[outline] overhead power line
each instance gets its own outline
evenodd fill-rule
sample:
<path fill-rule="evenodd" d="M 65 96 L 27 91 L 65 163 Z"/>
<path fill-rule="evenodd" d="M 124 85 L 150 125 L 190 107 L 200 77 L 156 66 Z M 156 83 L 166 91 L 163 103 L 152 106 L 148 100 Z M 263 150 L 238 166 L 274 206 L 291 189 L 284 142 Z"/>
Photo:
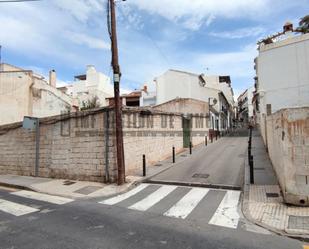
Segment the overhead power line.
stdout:
<path fill-rule="evenodd" d="M 0 0 L 0 3 L 7 3 L 22 2 L 28 2 L 39 1 L 43 1 L 41 0 Z"/>

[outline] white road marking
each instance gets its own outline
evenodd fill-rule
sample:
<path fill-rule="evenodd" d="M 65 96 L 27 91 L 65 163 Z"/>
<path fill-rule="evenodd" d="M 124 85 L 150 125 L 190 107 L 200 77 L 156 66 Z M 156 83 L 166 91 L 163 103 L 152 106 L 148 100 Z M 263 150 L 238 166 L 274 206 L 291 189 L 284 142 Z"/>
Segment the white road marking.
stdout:
<path fill-rule="evenodd" d="M 172 207 L 166 212 L 163 214 L 166 216 L 172 217 L 185 219 L 193 210 L 198 204 L 206 195 L 209 191 L 209 189 L 198 188 L 194 188 L 191 190 L 181 199 Z"/>
<path fill-rule="evenodd" d="M 209 223 L 210 224 L 214 225 L 237 229 L 239 218 L 239 215 L 237 211 L 238 201 L 239 203 L 240 192 L 238 191 L 227 191 L 224 197 L 212 218 L 211 219 Z"/>
<path fill-rule="evenodd" d="M 39 209 L 34 208 L 16 203 L 0 199 L 0 211 L 2 211 L 11 214 L 15 216 L 20 216 L 31 213 L 39 211 Z"/>
<path fill-rule="evenodd" d="M 146 188 L 150 184 L 142 184 L 138 186 L 130 191 L 120 195 L 118 195 L 112 198 L 99 202 L 99 203 L 107 205 L 113 205 L 118 203 L 136 194 Z"/>
<path fill-rule="evenodd" d="M 137 210 L 141 211 L 145 211 L 160 201 L 178 187 L 176 186 L 172 186 L 164 185 L 166 186 L 162 186 L 157 190 L 145 198 L 129 207 L 129 209 Z"/>
<path fill-rule="evenodd" d="M 68 203 L 74 201 L 73 199 L 66 198 L 62 197 L 45 194 L 35 192 L 31 191 L 21 190 L 23 191 L 14 192 L 10 194 L 12 194 L 18 196 L 36 200 L 47 202 L 54 204 L 60 205 Z"/>

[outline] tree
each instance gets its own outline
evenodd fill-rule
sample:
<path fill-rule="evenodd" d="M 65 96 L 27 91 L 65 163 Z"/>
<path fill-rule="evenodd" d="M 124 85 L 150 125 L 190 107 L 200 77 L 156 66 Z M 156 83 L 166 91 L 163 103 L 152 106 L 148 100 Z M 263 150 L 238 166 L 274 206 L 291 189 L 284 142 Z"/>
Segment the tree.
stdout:
<path fill-rule="evenodd" d="M 92 109 L 100 107 L 100 103 L 98 97 L 96 96 L 95 95 L 92 99 L 85 101 L 82 102 L 82 106 L 81 108 L 82 112 L 84 110 Z"/>
<path fill-rule="evenodd" d="M 300 23 L 299 21 L 299 26 L 296 30 L 296 32 L 305 33 L 303 34 L 308 33 L 309 33 L 309 15 L 304 16 L 306 17 L 301 18 Z"/>

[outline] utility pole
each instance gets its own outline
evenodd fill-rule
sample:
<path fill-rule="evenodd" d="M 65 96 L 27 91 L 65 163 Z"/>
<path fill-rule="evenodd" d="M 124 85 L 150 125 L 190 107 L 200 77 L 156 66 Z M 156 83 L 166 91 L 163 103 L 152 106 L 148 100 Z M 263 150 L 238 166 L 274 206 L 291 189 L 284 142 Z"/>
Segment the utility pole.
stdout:
<path fill-rule="evenodd" d="M 123 141 L 122 118 L 122 105 L 120 97 L 119 88 L 121 74 L 118 59 L 118 53 L 117 38 L 116 25 L 115 0 L 108 0 L 110 4 L 109 3 L 110 11 L 110 22 L 111 33 L 110 31 L 111 38 L 112 60 L 113 73 L 114 89 L 114 102 L 115 108 L 116 130 L 116 141 L 117 159 L 118 175 L 117 182 L 119 186 L 125 183 L 125 169 L 124 152 Z"/>

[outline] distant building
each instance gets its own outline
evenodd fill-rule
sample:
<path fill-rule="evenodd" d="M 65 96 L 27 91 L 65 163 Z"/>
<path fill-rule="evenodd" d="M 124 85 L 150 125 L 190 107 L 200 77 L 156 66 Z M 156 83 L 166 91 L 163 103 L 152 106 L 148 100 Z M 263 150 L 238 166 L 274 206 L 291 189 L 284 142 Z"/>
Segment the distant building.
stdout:
<path fill-rule="evenodd" d="M 237 100 L 238 106 L 238 120 L 247 123 L 253 118 L 254 114 L 253 109 L 253 105 L 252 103 L 254 91 L 255 90 L 254 87 L 251 87 L 247 89 L 241 94 L 240 95 Z"/>
<path fill-rule="evenodd" d="M 146 85 L 140 90 L 136 90 L 132 92 L 127 94 L 123 94 L 120 96 L 121 102 L 123 106 L 134 107 L 145 106 L 145 105 L 149 106 L 154 105 L 153 102 L 154 101 L 150 98 L 154 98 L 155 100 L 155 96 L 152 97 L 148 94 L 151 94 L 147 91 L 147 87 Z M 114 97 L 109 97 L 111 98 L 106 98 L 106 100 L 109 106 L 113 106 L 114 104 Z M 150 96 L 149 97 L 149 98 L 146 97 Z"/>
<path fill-rule="evenodd" d="M 206 76 L 202 74 L 201 75 L 177 70 L 169 70 L 155 79 L 156 87 L 156 104 L 159 105 L 177 98 L 185 98 L 198 100 L 206 102 L 211 106 L 214 111 L 210 113 L 210 128 L 216 130 L 224 130 L 232 127 L 234 103 L 233 92 L 231 85 L 231 81 L 229 76 Z"/>
<path fill-rule="evenodd" d="M 86 74 L 75 76 L 75 81 L 71 84 L 63 87 L 57 88 L 65 93 L 77 99 L 80 107 L 83 107 L 86 103 L 94 98 L 98 98 L 99 104 L 101 106 L 107 106 L 106 98 L 112 97 L 114 94 L 113 90 L 113 86 L 110 81 L 110 78 L 102 73 L 96 71 L 95 67 L 90 64 L 87 68 Z"/>
<path fill-rule="evenodd" d="M 65 94 L 56 88 L 56 73 L 54 70 L 50 71 L 49 77 L 49 81 L 46 80 L 41 76 L 30 70 L 26 70 L 4 63 L 0 65 L 0 125 L 22 121 L 24 116 L 40 117 L 44 117 L 56 115 L 60 115 L 62 112 L 75 110 L 78 107 L 74 105 L 72 97 Z"/>

